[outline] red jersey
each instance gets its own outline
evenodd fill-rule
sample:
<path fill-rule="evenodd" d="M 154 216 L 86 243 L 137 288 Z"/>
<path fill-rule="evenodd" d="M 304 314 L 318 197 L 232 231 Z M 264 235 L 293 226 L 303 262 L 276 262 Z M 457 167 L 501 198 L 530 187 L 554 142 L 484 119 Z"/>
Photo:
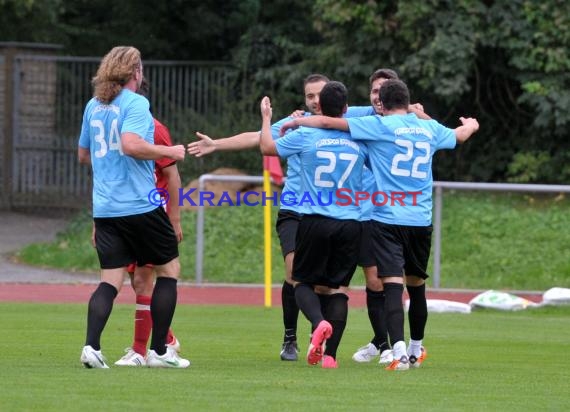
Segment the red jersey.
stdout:
<path fill-rule="evenodd" d="M 168 183 L 165 177 L 161 170 L 176 163 L 176 161 L 172 159 L 168 158 L 162 158 L 155 160 L 155 179 L 156 187 L 163 189 L 168 190 L 167 183 Z M 172 146 L 172 143 L 170 133 L 167 127 L 161 123 L 157 119 L 153 119 L 155 128 L 154 135 L 154 144 L 157 145 Z M 177 187 L 172 189 L 177 190 Z"/>

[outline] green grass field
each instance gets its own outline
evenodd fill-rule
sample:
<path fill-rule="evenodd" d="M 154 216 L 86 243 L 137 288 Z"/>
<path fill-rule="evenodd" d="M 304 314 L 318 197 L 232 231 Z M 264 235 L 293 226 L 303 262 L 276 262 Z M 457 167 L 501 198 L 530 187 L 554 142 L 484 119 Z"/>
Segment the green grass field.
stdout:
<path fill-rule="evenodd" d="M 570 287 L 570 230 L 570 200 L 560 196 L 534 196 L 523 194 L 505 194 L 482 192 L 460 192 L 446 191 L 444 195 L 442 238 L 441 287 L 452 288 L 530 290 L 543 291 L 555 286 Z M 214 283 L 263 283 L 264 252 L 263 247 L 263 212 L 261 207 L 214 207 L 206 210 L 205 226 L 204 281 Z M 72 270 L 98 272 L 97 256 L 90 243 L 91 221 L 88 213 L 84 213 L 71 222 L 67 230 L 52 243 L 30 245 L 19 252 L 19 259 L 30 264 Z M 181 218 L 186 240 L 180 245 L 182 276 L 185 281 L 195 280 L 196 238 L 196 213 L 186 211 Z M 272 227 L 272 270 L 274 283 L 280 283 L 284 272 L 278 237 Z M 363 278 L 359 273 L 354 277 L 353 285 L 363 285 Z M 274 225 L 277 209 L 272 207 Z"/>
<path fill-rule="evenodd" d="M 108 370 L 86 370 L 79 362 L 80 351 L 84 341 L 86 305 L 26 304 L 0 303 L 0 329 L 3 337 L 0 341 L 0 407 L 1 411 L 206 411 L 366 411 L 370 410 L 411 411 L 562 411 L 569 410 L 570 357 L 567 352 L 570 339 L 570 307 L 531 309 L 519 312 L 480 311 L 469 314 L 431 314 L 424 342 L 428 350 L 428 358 L 420 369 L 401 372 L 387 372 L 375 363 L 358 365 L 350 359 L 354 350 L 370 339 L 370 329 L 365 309 L 351 309 L 347 329 L 339 350 L 340 369 L 329 370 L 308 366 L 304 361 L 283 363 L 278 356 L 281 339 L 281 313 L 280 308 L 192 306 L 181 305 L 177 309 L 173 327 L 183 346 L 183 353 L 193 362 L 188 370 L 125 369 L 113 366 Z M 122 355 L 122 349 L 131 344 L 133 305 L 116 305 L 102 338 L 103 351 L 111 364 Z M 299 324 L 301 337 L 305 329 L 308 338 L 308 324 L 303 318 Z"/>

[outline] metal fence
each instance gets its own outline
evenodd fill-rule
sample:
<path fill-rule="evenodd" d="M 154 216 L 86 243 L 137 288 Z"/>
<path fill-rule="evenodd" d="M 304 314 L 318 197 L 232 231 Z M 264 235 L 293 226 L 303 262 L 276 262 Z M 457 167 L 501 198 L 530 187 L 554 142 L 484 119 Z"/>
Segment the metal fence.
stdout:
<path fill-rule="evenodd" d="M 570 193 L 570 185 L 512 184 L 435 181 L 434 186 L 433 219 L 433 246 L 432 250 L 433 268 L 433 288 L 441 288 L 441 255 L 442 233 L 442 213 L 444 201 L 444 190 L 484 191 L 542 193 Z M 196 223 L 196 249 L 195 280 L 197 284 L 202 284 L 204 277 L 203 271 L 204 265 L 204 224 L 206 207 L 201 202 L 197 208 Z M 211 175 L 207 174 L 200 176 L 198 186 L 198 193 L 202 192 L 207 181 L 263 183 L 263 176 L 237 176 Z"/>
<path fill-rule="evenodd" d="M 28 54 L 16 54 L 11 57 L 8 65 L 5 57 L 0 55 L 0 135 L 1 139 L 0 159 L 3 165 L 1 177 L 3 186 L 0 208 L 79 208 L 90 204 L 91 185 L 89 168 L 78 164 L 77 157 L 77 141 L 85 104 L 92 96 L 91 79 L 95 74 L 101 58 L 68 57 Z M 152 113 L 168 126 L 173 136 L 188 136 L 190 130 L 199 130 L 200 124 L 211 122 L 220 117 L 229 92 L 235 81 L 235 71 L 227 64 L 212 62 L 145 61 L 145 74 L 150 84 L 150 100 Z"/>
<path fill-rule="evenodd" d="M 557 193 L 570 193 L 570 185 L 550 185 L 528 184 L 485 183 L 452 182 L 440 181 L 435 181 L 434 186 L 433 225 L 433 287 L 437 288 L 441 287 L 441 249 L 442 235 L 441 231 L 442 225 L 443 193 L 444 189 L 475 191 L 524 192 Z"/>
<path fill-rule="evenodd" d="M 6 71 L 5 69 L 6 65 L 4 55 L 0 54 L 0 184 L 2 184 L 0 187 L 1 194 L 0 195 L 0 210 L 9 207 L 8 196 L 4 193 L 7 188 L 7 183 L 4 178 L 5 174 L 5 169 L 4 165 L 6 158 L 4 152 L 11 147 L 6 143 L 5 134 L 5 123 L 3 114 L 5 113 L 5 99 L 1 97 L 6 95 L 6 83 L 5 79 Z"/>

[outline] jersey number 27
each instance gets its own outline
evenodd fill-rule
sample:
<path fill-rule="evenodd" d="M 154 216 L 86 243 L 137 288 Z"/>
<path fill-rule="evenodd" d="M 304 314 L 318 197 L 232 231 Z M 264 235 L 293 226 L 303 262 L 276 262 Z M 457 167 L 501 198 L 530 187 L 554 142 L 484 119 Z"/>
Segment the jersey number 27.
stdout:
<path fill-rule="evenodd" d="M 323 177 L 324 174 L 331 174 L 335 169 L 337 167 L 337 157 L 335 153 L 330 151 L 316 151 L 316 157 L 328 160 L 328 164 L 319 166 L 315 169 L 314 186 L 320 187 L 331 188 L 335 186 L 335 182 L 332 180 L 328 180 Z M 338 159 L 340 160 L 348 162 L 338 182 L 337 188 L 342 188 L 344 183 L 349 176 L 358 159 L 358 155 L 349 153 L 338 153 Z"/>

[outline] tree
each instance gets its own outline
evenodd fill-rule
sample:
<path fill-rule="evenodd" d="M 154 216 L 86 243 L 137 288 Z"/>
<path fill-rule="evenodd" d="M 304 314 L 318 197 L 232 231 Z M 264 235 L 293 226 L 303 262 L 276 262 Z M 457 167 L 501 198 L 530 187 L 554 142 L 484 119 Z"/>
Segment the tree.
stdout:
<path fill-rule="evenodd" d="M 234 92 L 228 116 L 257 119 L 257 102 L 264 93 L 274 98 L 275 116 L 282 116 L 302 106 L 302 79 L 310 73 L 318 72 L 344 82 L 350 89 L 349 104 L 368 104 L 368 76 L 379 67 L 394 68 L 410 87 L 413 100 L 421 102 L 429 114 L 450 127 L 456 127 L 460 115 L 476 116 L 481 124 L 480 132 L 468 143 L 456 151 L 437 154 L 435 177 L 442 179 L 490 181 L 566 182 L 570 177 L 570 140 L 568 134 L 570 115 L 570 2 L 562 0 L 448 0 L 439 1 L 409 0 L 374 1 L 320 0 L 309 2 L 298 0 L 276 0 L 269 2 L 258 0 L 175 0 L 164 2 L 145 0 L 0 0 L 0 40 L 64 44 L 66 54 L 100 56 L 117 44 L 130 44 L 139 48 L 146 59 L 199 60 L 221 60 L 231 62 L 240 70 L 239 87 Z"/>
<path fill-rule="evenodd" d="M 433 2 L 414 0 L 385 2 L 367 1 L 356 4 L 350 1 L 318 0 L 314 4 L 315 25 L 327 40 L 318 57 L 338 66 L 337 73 L 346 75 L 347 84 L 356 84 L 375 68 L 381 66 L 395 68 L 409 85 L 415 99 L 422 102 L 431 115 L 450 126 L 456 126 L 459 115 L 472 115 L 480 120 L 482 127 L 472 142 L 454 153 L 440 155 L 435 174 L 447 179 L 486 180 L 504 180 L 508 175 L 509 165 L 516 160 L 519 170 L 521 161 L 549 155 L 552 164 L 531 180 L 549 182 L 563 182 L 569 177 L 566 159 L 570 156 L 566 131 L 570 120 L 569 56 L 569 36 L 568 31 L 570 11 L 568 1 L 546 0 L 540 3 L 522 0 L 510 1 L 484 1 L 468 0 Z M 365 98 L 361 86 L 353 86 L 358 98 Z M 517 151 L 525 151 L 529 156 L 515 158 Z"/>
<path fill-rule="evenodd" d="M 57 28 L 58 19 L 62 5 L 62 0 L 0 0 L 0 41 L 7 41 L 33 42 L 44 43 L 60 43 L 65 39 L 62 35 L 54 29 Z"/>
<path fill-rule="evenodd" d="M 255 0 L 173 0 L 161 2 L 146 0 L 68 0 L 0 0 L 0 40 L 5 41 L 56 43 L 62 44 L 67 55 L 100 56 L 118 44 L 128 44 L 139 48 L 146 59 L 167 60 L 231 60 L 231 48 L 236 46 L 241 36 L 248 28 L 259 7 L 259 1 Z"/>

